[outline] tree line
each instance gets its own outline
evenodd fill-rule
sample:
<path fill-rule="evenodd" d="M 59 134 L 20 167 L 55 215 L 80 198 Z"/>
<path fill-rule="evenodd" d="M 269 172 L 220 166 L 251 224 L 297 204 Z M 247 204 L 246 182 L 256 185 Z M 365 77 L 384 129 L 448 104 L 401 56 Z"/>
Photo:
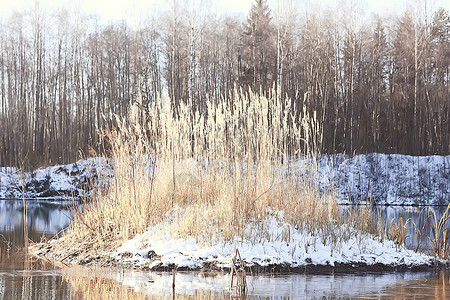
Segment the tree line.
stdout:
<path fill-rule="evenodd" d="M 225 99 L 231 103 L 240 95 L 233 91 L 255 92 L 262 96 L 276 95 L 287 107 L 301 107 L 316 118 L 321 132 L 320 149 L 325 153 L 344 152 L 348 154 L 370 152 L 401 153 L 414 155 L 449 154 L 450 139 L 450 13 L 442 8 L 429 15 L 426 9 L 407 10 L 401 17 L 384 18 L 376 15 L 367 20 L 355 9 L 353 1 L 344 1 L 339 12 L 322 9 L 297 11 L 288 0 L 273 10 L 265 0 L 255 0 L 246 18 L 202 11 L 201 7 L 173 0 L 164 13 L 148 19 L 139 26 L 129 26 L 123 21 L 107 25 L 100 22 L 97 16 L 77 14 L 63 10 L 50 14 L 40 10 L 38 4 L 29 12 L 16 12 L 0 21 L 0 166 L 12 165 L 33 168 L 41 165 L 73 162 L 83 153 L 101 146 L 98 130 L 114 123 L 111 114 L 125 116 L 130 104 L 137 103 L 145 110 L 160 95 L 167 95 L 175 112 L 182 103 L 205 115 L 207 99 L 214 101 Z"/>

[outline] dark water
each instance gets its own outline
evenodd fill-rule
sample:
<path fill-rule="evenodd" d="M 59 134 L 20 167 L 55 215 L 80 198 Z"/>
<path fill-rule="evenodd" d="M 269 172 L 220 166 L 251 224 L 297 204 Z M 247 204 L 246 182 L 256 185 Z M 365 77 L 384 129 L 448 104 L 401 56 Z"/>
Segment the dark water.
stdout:
<path fill-rule="evenodd" d="M 26 256 L 24 249 L 24 206 L 21 200 L 1 200 L 0 208 L 0 299 L 172 299 L 172 287 L 173 279 L 172 274 L 86 268 L 57 269 L 49 262 Z M 371 299 L 390 298 L 443 299 L 450 298 L 450 272 L 442 271 L 431 273 L 398 273 L 351 275 L 300 275 L 278 276 L 248 276 L 248 299 L 317 299 L 354 298 Z M 48 201 L 28 201 L 28 235 L 33 242 L 56 235 L 69 224 L 71 215 L 70 204 Z M 177 273 L 175 293 L 177 299 L 230 299 L 230 276 L 226 274 L 207 275 L 195 273 Z M 417 218 L 421 208 L 382 207 L 379 213 L 388 220 L 394 217 Z M 446 208 L 435 208 L 441 215 Z M 409 243 L 415 243 L 412 238 Z"/>
<path fill-rule="evenodd" d="M 24 227 L 25 223 L 24 212 L 24 202 L 20 200 L 0 200 L 0 299 L 71 299 L 71 293 L 70 284 L 64 280 L 60 271 L 55 269 L 49 262 L 34 259 L 26 255 L 24 249 Z M 70 210 L 68 206 L 48 201 L 27 201 L 28 213 L 28 229 L 29 239 L 33 241 L 39 241 L 43 238 L 49 237 L 58 233 L 69 224 Z"/>
<path fill-rule="evenodd" d="M 68 226 L 72 215 L 71 210 L 73 206 L 72 202 L 41 200 L 29 200 L 25 201 L 19 200 L 0 200 L 0 234 L 7 240 L 17 246 L 23 246 L 24 240 L 24 226 L 25 222 L 24 213 L 24 205 L 26 205 L 28 217 L 27 217 L 29 237 L 32 241 L 39 241 L 41 237 L 52 236 L 59 233 Z"/>

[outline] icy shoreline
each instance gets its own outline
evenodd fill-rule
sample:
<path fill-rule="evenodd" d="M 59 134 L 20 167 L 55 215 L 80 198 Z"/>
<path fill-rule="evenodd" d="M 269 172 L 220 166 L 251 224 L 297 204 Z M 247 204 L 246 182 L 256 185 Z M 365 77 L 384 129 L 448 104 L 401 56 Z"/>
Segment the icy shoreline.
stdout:
<path fill-rule="evenodd" d="M 340 203 L 351 204 L 371 201 L 376 204 L 401 205 L 447 205 L 450 200 L 450 156 L 426 156 L 418 157 L 396 154 L 383 154 L 374 153 L 365 155 L 358 155 L 351 158 L 345 155 L 325 155 L 318 163 L 318 177 L 320 188 L 324 191 L 334 187 Z M 100 158 L 94 158 L 86 160 L 81 160 L 73 164 L 41 168 L 33 172 L 21 173 L 19 169 L 0 167 L 0 198 L 16 199 L 27 198 L 78 198 L 83 196 L 90 179 L 96 181 L 96 166 L 106 161 Z M 295 162 L 292 167 L 299 166 L 300 162 Z"/>
<path fill-rule="evenodd" d="M 237 248 L 247 270 L 253 273 L 296 273 L 319 274 L 342 273 L 382 273 L 388 271 L 427 271 L 445 267 L 447 262 L 432 256 L 410 250 L 403 246 L 397 245 L 392 241 L 361 232 L 345 226 L 327 229 L 328 236 L 323 232 L 310 233 L 303 229 L 297 229 L 283 222 L 280 218 L 273 216 L 260 222 L 247 225 L 245 238 L 236 237 L 234 241 L 224 241 L 220 239 L 207 242 L 189 238 L 174 237 L 171 233 L 171 224 L 162 224 L 152 227 L 112 250 L 91 249 L 89 244 L 73 245 L 64 238 L 30 246 L 30 253 L 39 257 L 43 257 L 67 265 L 79 265 L 126 268 L 155 271 L 169 271 L 175 269 L 179 271 L 200 271 L 204 272 L 219 271 L 230 271 L 233 258 Z M 261 232 L 261 224 L 266 228 Z"/>

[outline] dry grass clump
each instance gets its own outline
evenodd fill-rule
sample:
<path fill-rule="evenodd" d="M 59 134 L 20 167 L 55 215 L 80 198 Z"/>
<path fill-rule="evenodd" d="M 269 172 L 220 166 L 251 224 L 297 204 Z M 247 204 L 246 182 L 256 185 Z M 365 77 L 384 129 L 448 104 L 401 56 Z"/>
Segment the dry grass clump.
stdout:
<path fill-rule="evenodd" d="M 418 243 L 416 250 L 416 252 L 419 248 L 424 235 L 427 237 L 427 244 L 431 249 L 434 255 L 440 258 L 447 259 L 450 257 L 450 246 L 448 233 L 449 229 L 450 211 L 450 203 L 445 210 L 441 217 L 439 217 L 434 208 L 428 206 L 421 209 L 418 218 L 418 222 L 411 221 Z M 424 222 L 420 222 L 422 214 L 424 217 Z"/>
<path fill-rule="evenodd" d="M 436 213 L 434 209 L 430 207 L 428 209 L 428 217 L 431 221 L 432 237 L 428 239 L 432 247 L 433 251 L 437 256 L 441 258 L 448 259 L 450 254 L 449 233 L 448 225 L 450 218 L 449 209 L 450 211 L 450 203 L 441 217 L 442 218 L 438 218 Z"/>
<path fill-rule="evenodd" d="M 433 207 L 427 206 L 421 209 L 416 222 L 413 218 L 409 218 L 404 221 L 402 217 L 392 219 L 387 229 L 387 237 L 395 242 L 399 245 L 405 245 L 408 237 L 409 239 L 413 233 L 417 241 L 417 245 L 414 251 L 419 251 L 423 240 L 426 240 L 425 245 L 425 249 L 428 247 L 435 256 L 444 259 L 448 259 L 450 256 L 449 229 L 450 213 L 450 203 L 441 216 L 437 213 Z"/>
<path fill-rule="evenodd" d="M 392 240 L 398 245 L 405 245 L 406 241 L 408 237 L 408 232 L 412 227 L 409 226 L 411 222 L 411 218 L 406 219 L 406 221 L 403 221 L 403 217 L 400 217 L 398 220 L 394 218 L 391 221 L 390 225 L 388 229 L 388 237 Z"/>
<path fill-rule="evenodd" d="M 385 231 L 384 221 L 379 212 L 377 217 L 375 217 L 372 205 L 370 203 L 366 205 L 350 206 L 347 210 L 347 215 L 342 222 L 345 222 L 355 229 L 372 234 L 376 236 L 382 237 L 386 237 L 390 238 L 389 234 L 386 234 Z"/>
<path fill-rule="evenodd" d="M 283 221 L 293 226 L 315 232 L 346 222 L 336 203 L 333 192 L 324 193 L 319 190 L 317 164 L 322 135 L 315 114 L 291 105 L 289 100 L 283 102 L 275 96 L 266 98 L 252 93 L 246 94 L 237 92 L 228 99 L 217 102 L 206 99 L 204 106 L 194 109 L 186 105 L 174 108 L 170 99 L 159 99 L 147 108 L 132 107 L 128 118 L 123 120 L 116 118 L 116 127 L 104 130 L 103 136 L 108 146 L 106 154 L 111 160 L 112 167 L 101 171 L 100 186 L 92 200 L 87 203 L 82 213 L 76 214 L 72 223 L 69 237 L 101 244 L 125 240 L 164 220 L 172 223 L 171 230 L 175 236 L 193 236 L 200 240 L 206 241 L 216 238 L 230 240 L 237 235 L 243 236 L 245 227 L 249 222 L 262 220 L 274 212 L 284 211 Z"/>

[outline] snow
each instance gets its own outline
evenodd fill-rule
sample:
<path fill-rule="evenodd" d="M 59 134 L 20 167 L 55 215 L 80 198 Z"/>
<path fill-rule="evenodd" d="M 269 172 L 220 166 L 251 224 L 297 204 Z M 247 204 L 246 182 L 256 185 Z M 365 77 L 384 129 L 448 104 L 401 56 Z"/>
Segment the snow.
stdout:
<path fill-rule="evenodd" d="M 85 160 L 81 160 L 72 164 L 52 166 L 38 169 L 32 172 L 22 172 L 19 169 L 10 167 L 0 167 L 0 199 L 9 199 L 36 198 L 43 199 L 47 198 L 56 199 L 78 198 L 85 195 L 85 191 L 83 187 L 87 184 L 89 179 L 96 179 L 96 171 L 97 167 L 105 163 L 106 160 L 101 158 L 93 158 Z"/>
<path fill-rule="evenodd" d="M 258 232 L 261 228 L 261 224 L 252 223 L 248 224 L 244 235 L 250 238 L 242 238 L 236 236 L 233 241 L 224 241 L 217 239 L 210 241 L 198 241 L 194 238 L 182 238 L 171 235 L 171 229 L 174 218 L 169 218 L 167 223 L 162 223 L 150 228 L 145 232 L 124 243 L 115 251 L 109 254 L 113 257 L 134 264 L 153 268 L 161 266 L 173 266 L 193 269 L 200 268 L 205 264 L 213 263 L 220 267 L 229 268 L 236 248 L 247 266 L 257 266 L 285 265 L 296 267 L 310 264 L 314 265 L 333 266 L 337 263 L 348 264 L 363 263 L 368 265 L 381 264 L 394 266 L 399 265 L 414 266 L 427 264 L 431 265 L 435 259 L 429 256 L 409 250 L 405 247 L 396 245 L 391 241 L 381 239 L 345 226 L 326 229 L 329 236 L 325 236 L 325 232 L 315 232 L 311 233 L 301 229 L 297 229 L 284 223 L 282 218 L 273 215 L 262 221 L 266 232 Z"/>
<path fill-rule="evenodd" d="M 396 154 L 387 154 L 373 153 L 350 157 L 341 154 L 331 155 L 324 155 L 318 162 L 318 179 L 321 190 L 325 191 L 334 188 L 338 196 L 338 201 L 346 204 L 357 203 L 368 199 L 379 204 L 402 205 L 446 205 L 450 200 L 450 155 L 444 156 L 412 156 Z M 78 198 L 86 194 L 83 188 L 89 178 L 96 180 L 96 171 L 99 166 L 106 171 L 110 163 L 105 158 L 93 158 L 86 160 L 81 160 L 73 164 L 54 166 L 39 169 L 33 172 L 23 173 L 15 168 L 0 167 L 0 198 L 53 198 L 73 197 Z M 301 161 L 290 162 L 298 171 L 305 163 Z"/>
<path fill-rule="evenodd" d="M 351 157 L 344 155 L 328 155 L 319 161 L 320 185 L 322 191 L 330 187 L 330 182 L 333 183 L 341 203 L 353 203 L 363 201 L 368 197 L 375 202 L 380 204 L 401 205 L 447 205 L 450 200 L 450 155 L 444 156 L 414 156 L 395 154 L 385 154 L 373 153 L 365 155 L 358 155 Z"/>

